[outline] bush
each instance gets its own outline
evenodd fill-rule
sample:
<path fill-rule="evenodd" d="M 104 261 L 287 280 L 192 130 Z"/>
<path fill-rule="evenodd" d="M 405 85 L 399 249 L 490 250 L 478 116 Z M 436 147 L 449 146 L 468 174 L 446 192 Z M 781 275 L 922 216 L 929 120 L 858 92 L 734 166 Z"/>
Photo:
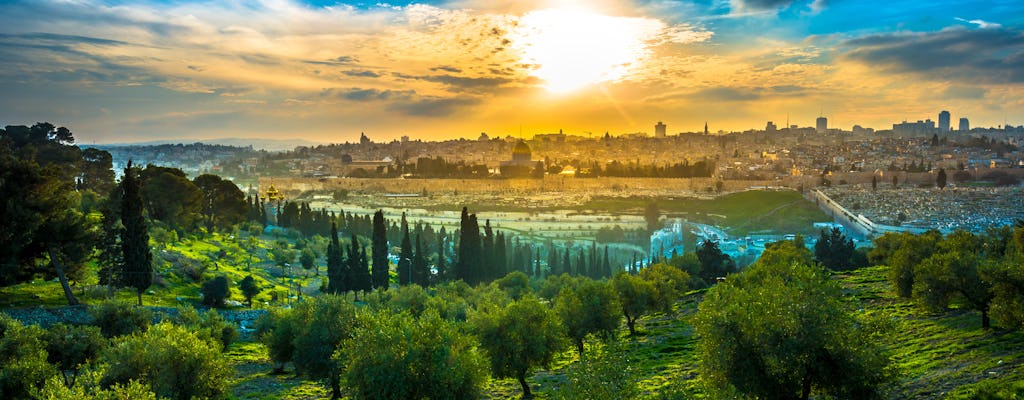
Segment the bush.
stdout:
<path fill-rule="evenodd" d="M 229 345 L 239 337 L 238 328 L 235 324 L 226 320 L 214 310 L 209 310 L 200 315 L 193 307 L 185 306 L 179 309 L 179 313 L 177 319 L 178 324 L 194 332 L 198 337 L 218 346 L 223 350 L 227 349 Z"/>
<path fill-rule="evenodd" d="M 606 347 L 582 359 L 566 369 L 566 382 L 553 394 L 552 398 L 565 400 L 586 399 L 630 399 L 638 397 L 640 393 L 633 366 L 636 362 L 630 358 L 628 352 L 623 349 L 611 346 Z"/>
<path fill-rule="evenodd" d="M 157 400 L 156 395 L 144 384 L 137 380 L 133 380 L 126 384 L 116 384 L 106 389 L 100 387 L 94 374 L 86 371 L 87 375 L 83 376 L 90 382 L 81 382 L 70 388 L 64 385 L 61 379 L 56 377 L 50 379 L 35 397 L 41 400 L 65 400 L 69 399 L 82 400 Z"/>
<path fill-rule="evenodd" d="M 227 379 L 232 371 L 218 349 L 185 328 L 164 322 L 156 325 L 145 332 L 137 332 L 104 351 L 100 359 L 108 366 L 100 381 L 103 388 L 119 384 L 125 385 L 134 380 L 140 381 L 159 396 L 177 400 L 188 400 L 194 397 L 200 398 L 217 399 L 226 397 Z"/>
<path fill-rule="evenodd" d="M 138 332 L 143 332 L 147 330 L 152 322 L 153 316 L 152 312 L 145 308 L 115 301 L 108 301 L 102 303 L 95 307 L 90 309 L 90 313 L 94 318 L 93 325 L 99 327 L 103 335 L 108 338 L 129 335 Z"/>
<path fill-rule="evenodd" d="M 263 315 L 257 320 L 255 332 L 257 337 L 267 348 L 270 359 L 276 363 L 273 373 L 281 373 L 284 369 L 284 364 L 292 360 L 294 353 L 294 347 L 293 340 L 299 327 L 293 320 L 295 316 L 293 310 L 276 308 L 271 308 L 268 313 Z"/>
<path fill-rule="evenodd" d="M 74 386 L 80 367 L 88 361 L 96 358 L 100 351 L 107 346 L 107 341 L 103 336 L 99 328 L 95 326 L 78 326 L 58 324 L 50 327 L 47 331 L 45 337 L 48 356 L 47 361 L 58 366 L 63 376 L 65 385 L 69 387 Z M 68 372 L 72 373 L 69 377 Z"/>
<path fill-rule="evenodd" d="M 416 320 L 409 313 L 373 313 L 365 311 L 358 316 L 365 328 L 357 330 L 353 338 L 345 343 L 333 358 L 336 363 L 346 365 L 345 380 L 352 389 L 354 399 L 460 399 L 477 397 L 480 387 L 486 376 L 486 360 L 476 349 L 476 344 L 472 337 L 461 333 L 454 322 L 444 320 L 436 313 L 430 310 Z"/>
<path fill-rule="evenodd" d="M 496 282 L 499 288 L 505 292 L 512 300 L 519 300 L 523 295 L 531 292 L 529 277 L 524 273 L 520 271 L 514 271 L 497 280 Z"/>
<path fill-rule="evenodd" d="M 0 399 L 26 399 L 31 398 L 30 393 L 42 387 L 46 381 L 56 374 L 54 367 L 47 362 L 47 354 L 41 339 L 44 335 L 42 329 L 35 325 L 26 326 L 4 314 L 0 313 Z"/>
<path fill-rule="evenodd" d="M 252 275 L 249 275 L 239 282 L 239 288 L 246 300 L 246 302 L 251 309 L 252 306 L 252 299 L 262 291 Z"/>
<path fill-rule="evenodd" d="M 230 291 L 229 287 L 230 283 L 224 275 L 220 275 L 203 283 L 201 288 L 201 292 L 203 296 L 203 303 L 210 306 L 220 308 L 224 307 L 224 302 L 230 295 Z"/>

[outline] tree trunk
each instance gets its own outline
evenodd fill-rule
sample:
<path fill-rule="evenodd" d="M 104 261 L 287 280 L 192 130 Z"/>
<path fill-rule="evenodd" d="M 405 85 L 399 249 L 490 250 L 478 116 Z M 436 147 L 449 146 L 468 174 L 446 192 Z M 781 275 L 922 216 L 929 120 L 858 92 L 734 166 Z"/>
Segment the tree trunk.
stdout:
<path fill-rule="evenodd" d="M 636 318 L 631 318 L 627 315 L 627 324 L 630 334 L 630 336 L 635 336 L 635 328 Z"/>
<path fill-rule="evenodd" d="M 65 272 L 63 264 L 60 262 L 58 253 L 55 248 L 51 245 L 48 249 L 51 264 L 55 269 L 69 305 L 78 305 L 79 303 L 77 299 L 74 295 L 71 289 L 67 278 Z"/>
<path fill-rule="evenodd" d="M 803 383 L 802 391 L 800 399 L 803 400 L 808 400 L 811 390 L 811 380 L 809 376 L 805 376 Z"/>
<path fill-rule="evenodd" d="M 990 327 L 990 318 L 988 313 L 988 309 L 987 307 L 981 310 L 982 324 L 982 328 L 985 329 L 989 329 Z"/>
<path fill-rule="evenodd" d="M 582 360 L 584 349 L 583 340 L 578 340 L 576 342 L 576 346 L 580 357 Z"/>
<path fill-rule="evenodd" d="M 340 382 L 338 377 L 331 377 L 331 387 L 332 395 L 331 399 L 341 399 L 342 395 L 340 387 Z"/>
<path fill-rule="evenodd" d="M 532 399 L 533 397 L 530 389 L 528 384 L 525 379 L 525 374 L 520 374 L 517 378 L 522 387 L 523 393 L 522 399 Z"/>
<path fill-rule="evenodd" d="M 138 306 L 142 306 L 143 305 L 142 300 L 142 291 L 141 289 L 137 289 L 138 305 Z"/>

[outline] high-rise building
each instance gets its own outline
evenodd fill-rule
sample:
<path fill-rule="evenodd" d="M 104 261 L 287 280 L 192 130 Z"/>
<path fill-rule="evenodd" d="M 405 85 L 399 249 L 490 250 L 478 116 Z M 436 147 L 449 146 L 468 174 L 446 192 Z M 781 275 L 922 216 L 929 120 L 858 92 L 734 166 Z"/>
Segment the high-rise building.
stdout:
<path fill-rule="evenodd" d="M 938 127 L 940 132 L 949 132 L 951 128 L 951 117 L 948 111 L 943 110 L 939 113 L 938 118 Z"/>
<path fill-rule="evenodd" d="M 968 118 L 964 117 L 959 119 L 959 124 L 958 131 L 963 132 L 961 133 L 966 133 L 970 131 L 970 127 Z"/>
<path fill-rule="evenodd" d="M 659 121 L 655 126 L 655 137 L 662 138 L 666 137 L 666 125 Z"/>
<path fill-rule="evenodd" d="M 822 134 L 826 133 L 827 131 L 827 118 L 825 117 L 818 117 L 816 120 L 816 129 L 817 133 Z"/>

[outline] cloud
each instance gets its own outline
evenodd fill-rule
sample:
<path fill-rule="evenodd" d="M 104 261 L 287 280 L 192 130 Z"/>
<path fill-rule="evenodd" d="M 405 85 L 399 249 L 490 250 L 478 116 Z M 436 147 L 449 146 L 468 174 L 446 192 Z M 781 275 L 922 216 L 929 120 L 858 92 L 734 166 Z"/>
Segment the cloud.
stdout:
<path fill-rule="evenodd" d="M 941 97 L 948 99 L 981 99 L 985 97 L 989 90 L 980 87 L 962 86 L 953 85 L 948 87 L 942 92 Z"/>
<path fill-rule="evenodd" d="M 870 65 L 888 72 L 917 73 L 933 79 L 953 80 L 982 83 L 1024 83 L 1024 34 L 1020 30 L 1007 28 L 971 29 L 952 27 L 941 31 L 877 34 L 848 40 L 839 45 L 843 50 L 841 58 Z"/>
<path fill-rule="evenodd" d="M 440 66 L 436 67 L 430 68 L 431 71 L 442 71 L 452 73 L 463 73 L 462 69 L 450 66 Z"/>
<path fill-rule="evenodd" d="M 691 98 L 705 100 L 730 102 L 739 101 L 749 101 L 761 99 L 761 94 L 756 90 L 744 88 L 717 87 L 700 90 L 691 95 Z"/>
<path fill-rule="evenodd" d="M 343 66 L 357 64 L 359 62 L 357 58 L 353 56 L 340 56 L 335 58 L 326 60 L 305 60 L 302 62 L 309 64 L 320 65 Z"/>
<path fill-rule="evenodd" d="M 345 75 L 355 77 L 362 77 L 377 78 L 381 76 L 381 75 L 375 72 L 368 70 L 347 70 L 341 72 Z"/>
<path fill-rule="evenodd" d="M 346 89 L 329 89 L 322 92 L 321 96 L 332 96 L 348 100 L 357 101 L 384 100 L 409 99 L 416 94 L 415 90 L 395 90 L 385 89 L 383 90 L 371 88 L 348 88 Z"/>
<path fill-rule="evenodd" d="M 731 4 L 734 8 L 744 10 L 771 10 L 787 8 L 792 2 L 792 0 L 732 0 Z"/>
<path fill-rule="evenodd" d="M 391 75 L 402 80 L 418 80 L 443 84 L 456 91 L 484 91 L 496 89 L 503 85 L 513 82 L 512 79 L 501 77 L 469 77 L 450 75 L 412 75 L 396 72 Z"/>
<path fill-rule="evenodd" d="M 456 114 L 465 109 L 479 105 L 482 101 L 479 99 L 467 97 L 444 98 L 438 97 L 425 97 L 411 101 L 394 103 L 388 107 L 390 110 L 402 113 L 410 116 L 440 118 L 448 117 Z"/>
<path fill-rule="evenodd" d="M 1003 26 L 1001 24 L 988 22 L 980 19 L 968 20 L 960 17 L 956 17 L 955 20 L 972 24 L 977 25 L 978 28 L 984 29 L 995 28 L 999 28 Z"/>

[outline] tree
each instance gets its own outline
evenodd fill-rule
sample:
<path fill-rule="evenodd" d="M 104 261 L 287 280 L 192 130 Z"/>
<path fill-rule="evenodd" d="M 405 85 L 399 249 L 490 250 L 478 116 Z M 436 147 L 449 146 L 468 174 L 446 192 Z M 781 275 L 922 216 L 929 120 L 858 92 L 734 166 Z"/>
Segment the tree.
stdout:
<path fill-rule="evenodd" d="M 176 229 L 191 229 L 197 221 L 202 209 L 203 201 L 203 194 L 197 186 L 187 178 L 186 174 L 181 169 L 147 165 L 147 167 L 139 172 L 140 191 L 142 202 L 149 218 L 161 221 Z"/>
<path fill-rule="evenodd" d="M 149 245 L 148 229 L 143 213 L 143 207 L 140 183 L 137 176 L 137 170 L 132 168 L 132 160 L 128 161 L 121 183 L 121 191 L 122 197 L 121 216 L 123 228 L 122 236 L 123 268 L 121 275 L 125 285 L 135 289 L 138 297 L 138 304 L 142 306 L 142 293 L 152 284 L 152 256 Z"/>
<path fill-rule="evenodd" d="M 701 265 L 700 276 L 708 284 L 714 284 L 719 277 L 723 277 L 730 272 L 730 266 L 731 260 L 729 256 L 723 253 L 719 247 L 717 242 L 706 238 L 697 248 L 696 253 Z"/>
<path fill-rule="evenodd" d="M 626 319 L 627 326 L 631 336 L 635 336 L 636 332 L 635 327 L 636 322 L 639 317 L 647 313 L 656 307 L 656 300 L 657 292 L 654 286 L 649 282 L 637 276 L 631 275 L 625 272 L 620 272 L 610 281 L 618 294 L 619 301 L 623 315 Z"/>
<path fill-rule="evenodd" d="M 947 183 L 947 174 L 944 168 L 940 168 L 940 169 L 937 174 L 936 179 L 936 184 L 940 189 L 944 189 Z"/>
<path fill-rule="evenodd" d="M 252 299 L 260 293 L 262 289 L 257 283 L 252 275 L 248 275 L 239 282 L 239 288 L 246 300 L 247 305 L 251 308 L 252 306 Z"/>
<path fill-rule="evenodd" d="M 43 331 L 36 325 L 27 326 L 0 312 L 0 366 L 0 398 L 9 399 L 32 399 L 31 392 L 43 386 L 47 379 L 57 374 L 54 367 L 47 363 L 47 353 L 42 339 L 44 335 Z"/>
<path fill-rule="evenodd" d="M 582 357 L 584 348 L 583 343 L 587 336 L 592 334 L 611 339 L 621 320 L 618 295 L 612 287 L 604 282 L 586 279 L 575 288 L 563 287 L 555 301 L 555 308 L 567 331 L 567 334 L 576 346 L 578 352 Z"/>
<path fill-rule="evenodd" d="M 387 240 L 387 230 L 382 210 L 378 210 L 373 216 L 372 235 L 372 280 L 374 288 L 388 289 L 389 284 L 389 264 L 387 256 L 388 249 Z"/>
<path fill-rule="evenodd" d="M 229 280 L 223 275 L 219 275 L 214 278 L 203 283 L 200 291 L 203 296 L 203 303 L 210 306 L 220 308 L 224 307 L 225 301 L 230 295 Z"/>
<path fill-rule="evenodd" d="M 960 299 L 969 307 L 980 312 L 982 329 L 990 328 L 989 309 L 994 296 L 991 284 L 982 278 L 982 264 L 977 251 L 982 247 L 979 238 L 967 231 L 956 231 L 945 238 L 940 244 L 937 252 L 921 262 L 914 270 L 914 278 L 913 295 L 925 309 L 934 312 L 945 311 L 953 300 Z"/>
<path fill-rule="evenodd" d="M 892 375 L 888 368 L 888 357 L 882 349 L 874 345 L 874 333 L 852 316 L 844 303 L 840 287 L 822 268 L 805 264 L 777 263 L 758 263 L 709 290 L 699 308 L 694 324 L 696 334 L 700 339 L 698 346 L 701 374 L 710 387 L 727 392 L 732 389 L 754 398 L 769 399 L 808 399 L 813 392 L 836 397 L 861 399 L 882 398 L 880 389 Z"/>
<path fill-rule="evenodd" d="M 401 217 L 401 229 L 402 233 L 401 246 L 398 263 L 396 271 L 397 272 L 399 285 L 404 286 L 412 283 L 412 268 L 413 248 L 410 239 L 408 225 L 404 211 Z"/>
<path fill-rule="evenodd" d="M 306 247 L 300 252 L 299 259 L 300 265 L 307 271 L 315 267 L 316 255 L 310 247 Z M 319 270 L 317 270 L 318 275 Z"/>
<path fill-rule="evenodd" d="M 79 326 L 60 323 L 52 326 L 47 331 L 45 337 L 47 361 L 57 366 L 61 373 L 65 386 L 70 387 L 74 386 L 80 367 L 88 361 L 96 358 L 100 351 L 107 346 L 107 342 L 98 327 L 83 325 Z"/>
<path fill-rule="evenodd" d="M 345 276 L 344 255 L 344 251 L 338 237 L 337 227 L 337 223 L 332 223 L 330 237 L 330 241 L 327 248 L 327 273 L 328 281 L 327 292 L 335 294 L 342 293 L 348 290 L 344 282 Z"/>
<path fill-rule="evenodd" d="M 565 329 L 554 312 L 532 296 L 527 296 L 504 307 L 495 308 L 489 312 L 481 312 L 474 314 L 470 323 L 480 340 L 481 347 L 485 349 L 491 361 L 491 371 L 495 376 L 505 378 L 517 378 L 523 390 L 523 398 L 531 398 L 532 394 L 525 378 L 532 368 L 550 365 L 555 354 L 561 352 L 567 345 Z"/>
<path fill-rule="evenodd" d="M 659 263 L 640 271 L 639 275 L 641 279 L 650 283 L 654 287 L 653 309 L 664 312 L 671 312 L 674 304 L 678 301 L 680 297 L 689 287 L 691 279 L 690 275 L 686 272 L 672 265 L 663 263 Z"/>
<path fill-rule="evenodd" d="M 932 230 L 918 235 L 907 233 L 887 233 L 873 241 L 874 247 L 868 254 L 869 261 L 875 265 L 889 265 L 888 277 L 898 296 L 908 298 L 912 297 L 915 278 L 915 268 L 924 260 L 930 257 L 936 250 L 939 242 L 942 238 L 941 233 L 936 230 Z"/>
<path fill-rule="evenodd" d="M 112 165 L 112 157 L 110 153 L 104 150 L 100 150 L 95 148 L 87 148 L 82 151 L 83 163 L 79 186 L 80 190 L 90 190 L 98 194 L 104 195 L 111 192 L 115 185 L 115 176 Z"/>
<path fill-rule="evenodd" d="M 178 400 L 187 400 L 193 398 L 204 398 L 217 399 L 225 397 L 227 390 L 227 379 L 233 371 L 224 359 L 218 346 L 211 346 L 186 328 L 163 322 L 142 333 L 136 333 L 106 349 L 100 357 L 108 366 L 103 373 L 101 383 L 104 387 L 116 384 L 128 384 L 135 379 L 141 381 L 160 397 Z"/>
<path fill-rule="evenodd" d="M 226 229 L 245 220 L 247 215 L 248 205 L 243 192 L 232 182 L 210 174 L 204 174 L 194 178 L 193 183 L 202 193 L 200 211 L 206 222 L 207 229 L 211 231 L 215 228 Z"/>
<path fill-rule="evenodd" d="M 420 235 L 416 235 L 415 253 L 414 254 L 411 265 L 413 278 L 412 283 L 425 287 L 429 286 L 429 281 L 430 273 L 426 257 L 423 251 L 423 249 Z"/>
<path fill-rule="evenodd" d="M 647 231 L 649 234 L 662 228 L 659 223 L 660 215 L 660 211 L 658 207 L 656 202 L 652 201 L 653 202 L 648 203 L 644 210 L 644 218 L 647 225 Z"/>
<path fill-rule="evenodd" d="M 335 351 L 356 332 L 357 325 L 355 306 L 342 297 L 334 296 L 324 296 L 312 301 L 301 302 L 294 310 L 298 319 L 292 319 L 294 332 L 292 360 L 297 373 L 325 383 L 331 388 L 332 399 L 341 398 L 340 381 L 342 364 L 331 359 Z"/>
<path fill-rule="evenodd" d="M 457 399 L 477 397 L 486 375 L 486 358 L 478 351 L 475 339 L 461 331 L 456 323 L 443 319 L 434 311 L 428 311 L 417 319 L 406 313 L 376 312 L 364 311 L 359 313 L 360 324 L 366 328 L 357 330 L 351 340 L 346 341 L 333 358 L 334 364 L 345 365 L 345 383 L 352 388 L 351 396 L 357 399 Z"/>
<path fill-rule="evenodd" d="M 814 247 L 815 259 L 829 269 L 835 271 L 845 271 L 862 266 L 867 263 L 856 251 L 853 241 L 849 238 L 837 227 L 833 227 L 832 229 L 826 232 L 824 229 L 820 231 L 820 236 Z"/>
<path fill-rule="evenodd" d="M 39 272 L 46 272 L 49 278 L 57 275 L 70 306 L 79 303 L 70 289 L 69 277 L 81 271 L 84 263 L 91 254 L 96 241 L 91 228 L 80 210 L 80 195 L 74 189 L 74 173 L 80 160 L 77 148 L 69 151 L 64 144 L 51 142 L 46 138 L 52 130 L 52 125 L 38 125 L 24 129 L 24 141 L 31 143 L 18 148 L 18 138 L 12 138 L 11 131 L 18 127 L 8 127 L 6 132 L 0 130 L 0 199 L 0 221 L 3 227 L 0 237 L 0 284 L 4 286 L 29 280 Z M 40 143 L 34 143 L 34 136 L 42 136 Z M 49 265 L 49 270 L 39 269 L 40 265 Z"/>

